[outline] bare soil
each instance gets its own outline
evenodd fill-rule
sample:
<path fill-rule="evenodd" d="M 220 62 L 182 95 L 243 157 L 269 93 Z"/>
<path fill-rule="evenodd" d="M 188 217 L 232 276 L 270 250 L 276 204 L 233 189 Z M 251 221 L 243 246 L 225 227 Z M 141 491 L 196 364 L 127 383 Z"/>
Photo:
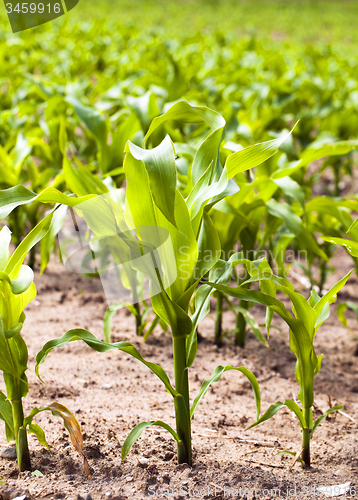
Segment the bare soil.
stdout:
<path fill-rule="evenodd" d="M 292 456 L 277 454 L 282 449 L 299 452 L 301 437 L 298 421 L 286 410 L 282 410 L 271 420 L 249 431 L 244 430 L 255 419 L 255 406 L 252 390 L 245 377 L 237 372 L 228 372 L 214 385 L 200 405 L 193 423 L 193 443 L 194 455 L 192 467 L 177 464 L 175 445 L 170 435 L 161 428 L 148 428 L 137 442 L 124 462 L 120 458 L 121 446 L 132 427 L 142 421 L 163 420 L 175 426 L 172 400 L 158 379 L 144 366 L 124 353 L 117 351 L 106 354 L 98 354 L 79 341 L 51 352 L 41 369 L 41 374 L 47 385 L 43 385 L 34 374 L 35 356 L 46 341 L 62 336 L 69 329 L 81 327 L 89 330 L 99 338 L 103 338 L 103 316 L 107 306 L 100 282 L 69 273 L 58 262 L 52 261 L 43 276 L 36 275 L 38 298 L 26 309 L 27 318 L 23 334 L 29 348 L 29 371 L 30 391 L 25 403 L 26 414 L 35 406 L 44 406 L 56 400 L 72 409 L 81 424 L 85 440 L 85 451 L 90 463 L 91 478 L 87 481 L 83 471 L 81 458 L 69 444 L 68 435 L 60 420 L 46 413 L 38 416 L 37 421 L 45 429 L 51 452 L 39 445 L 33 435 L 29 436 L 33 467 L 44 475 L 39 477 L 26 473 L 18 474 L 15 462 L 0 458 L 0 478 L 6 483 L 0 487 L 0 500 L 26 495 L 28 499 L 88 499 L 202 498 L 206 499 L 243 498 L 316 498 L 322 496 L 316 488 L 351 482 L 350 495 L 354 496 L 357 483 L 358 460 L 357 453 L 358 385 L 357 340 L 353 337 L 358 328 L 353 314 L 348 313 L 350 329 L 344 328 L 337 319 L 334 306 L 329 318 L 316 336 L 316 352 L 324 354 L 321 371 L 316 378 L 316 417 L 329 408 L 329 404 L 343 403 L 345 411 L 354 421 L 341 414 L 332 415 L 317 430 L 312 440 L 312 469 L 303 471 L 298 462 L 290 469 Z M 297 397 L 298 386 L 294 376 L 295 357 L 288 348 L 288 331 L 286 325 L 276 316 L 273 323 L 282 330 L 272 329 L 268 348 L 262 345 L 250 333 L 244 350 L 234 346 L 231 339 L 225 339 L 223 347 L 219 349 L 212 342 L 214 323 L 213 316 L 208 316 L 200 326 L 201 340 L 196 361 L 190 371 L 191 392 L 194 398 L 202 383 L 218 364 L 244 365 L 255 373 L 261 385 L 263 410 L 276 401 Z M 113 341 L 126 340 L 132 342 L 146 359 L 158 363 L 172 376 L 173 364 L 170 334 L 157 329 L 145 344 L 135 333 L 134 318 L 123 308 L 115 316 L 113 324 Z M 353 267 L 351 259 L 340 249 L 333 260 L 336 272 L 328 277 L 331 284 Z M 337 301 L 356 300 L 358 281 L 354 274 Z M 224 314 L 224 328 L 228 331 L 233 328 L 234 318 L 230 311 Z M 256 306 L 252 311 L 259 323 L 264 321 L 264 308 Z M 0 448 L 7 445 L 2 427 L 0 433 Z"/>

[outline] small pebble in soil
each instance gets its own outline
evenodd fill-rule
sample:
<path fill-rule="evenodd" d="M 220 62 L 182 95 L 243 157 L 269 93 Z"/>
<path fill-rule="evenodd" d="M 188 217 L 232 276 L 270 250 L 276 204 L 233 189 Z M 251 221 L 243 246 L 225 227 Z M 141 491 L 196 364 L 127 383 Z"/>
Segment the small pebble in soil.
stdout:
<path fill-rule="evenodd" d="M 150 459 L 146 458 L 143 457 L 139 459 L 139 463 L 143 465 L 148 463 L 150 461 L 148 460 Z"/>
<path fill-rule="evenodd" d="M 82 496 L 83 500 L 92 500 L 92 498 L 90 494 L 88 493 L 86 493 Z"/>
<path fill-rule="evenodd" d="M 16 447 L 11 446 L 9 447 L 8 447 L 1 449 L 0 453 L 0 457 L 9 460 L 16 460 L 17 456 L 16 451 Z"/>
<path fill-rule="evenodd" d="M 109 390 L 109 389 L 113 388 L 113 384 L 111 383 L 106 383 L 108 384 L 103 384 L 101 387 L 101 389 Z"/>

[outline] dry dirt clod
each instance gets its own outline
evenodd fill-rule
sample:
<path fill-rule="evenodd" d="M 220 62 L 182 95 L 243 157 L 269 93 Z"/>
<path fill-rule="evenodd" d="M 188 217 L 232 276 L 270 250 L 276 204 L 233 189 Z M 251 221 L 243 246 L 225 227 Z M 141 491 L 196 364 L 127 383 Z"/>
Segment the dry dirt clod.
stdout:
<path fill-rule="evenodd" d="M 5 459 L 8 460 L 16 460 L 17 458 L 16 447 L 12 446 L 10 446 L 0 450 L 0 457 Z"/>

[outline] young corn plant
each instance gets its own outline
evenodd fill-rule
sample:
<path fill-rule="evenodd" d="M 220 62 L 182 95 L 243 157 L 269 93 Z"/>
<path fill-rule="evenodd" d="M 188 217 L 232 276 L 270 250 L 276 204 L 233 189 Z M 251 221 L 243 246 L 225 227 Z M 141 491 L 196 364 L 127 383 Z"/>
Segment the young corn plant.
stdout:
<path fill-rule="evenodd" d="M 51 213 L 30 232 L 11 255 L 9 249 L 12 234 L 6 225 L 0 230 L 0 367 L 6 387 L 6 394 L 0 391 L 0 419 L 4 422 L 7 441 L 16 441 L 17 458 L 19 471 L 31 470 L 31 462 L 27 436 L 28 432 L 35 434 L 41 444 L 48 448 L 44 432 L 40 426 L 32 420 L 40 412 L 47 410 L 51 411 L 53 415 L 61 417 L 70 434 L 72 442 L 79 453 L 83 456 L 87 475 L 88 475 L 88 465 L 83 453 L 83 441 L 80 427 L 74 416 L 66 407 L 55 402 L 44 408 L 34 408 L 28 416 L 24 417 L 23 400 L 27 395 L 29 390 L 26 374 L 28 359 L 28 352 L 26 344 L 21 334 L 25 319 L 24 309 L 36 296 L 36 288 L 33 282 L 33 270 L 22 263 L 33 246 L 49 231 L 54 213 Z"/>
<path fill-rule="evenodd" d="M 298 183 L 291 178 L 292 172 L 292 167 L 273 168 L 271 164 L 274 158 L 267 162 L 269 166 L 261 165 L 256 169 L 255 176 L 250 172 L 253 181 L 249 181 L 244 173 L 236 174 L 235 180 L 241 191 L 228 196 L 214 207 L 212 218 L 219 235 L 222 246 L 223 255 L 231 254 L 235 245 L 239 242 L 246 259 L 254 260 L 264 252 L 268 255 L 269 262 L 275 262 L 280 275 L 285 273 L 284 258 L 287 247 L 292 241 L 308 254 L 320 258 L 324 263 L 328 260 L 326 255 L 315 241 L 313 231 L 309 231 L 304 216 L 304 192 Z M 222 303 L 224 299 L 236 313 L 235 341 L 240 347 L 244 347 L 248 325 L 255 335 L 261 342 L 266 343 L 260 331 L 252 322 L 248 310 L 251 304 L 243 299 L 236 308 L 218 292 L 215 335 L 216 344 L 220 343 L 222 333 L 221 329 Z M 289 199 L 292 205 L 285 201 L 278 203 L 283 196 Z"/>
<path fill-rule="evenodd" d="M 304 467 L 310 467 L 311 462 L 310 441 L 319 424 L 331 413 L 342 408 L 342 406 L 335 406 L 313 421 L 312 409 L 314 402 L 314 378 L 320 370 L 323 354 L 317 357 L 314 347 L 314 339 L 319 328 L 329 316 L 329 305 L 335 301 L 338 293 L 347 281 L 351 273 L 349 273 L 331 288 L 323 297 L 319 297 L 316 291 L 312 290 L 309 299 L 295 291 L 291 283 L 284 278 L 273 275 L 270 266 L 262 261 L 259 268 L 254 266 L 250 262 L 246 263 L 251 278 L 239 286 L 235 287 L 214 283 L 209 283 L 212 287 L 231 296 L 265 305 L 270 310 L 277 313 L 289 325 L 289 345 L 296 358 L 295 376 L 299 386 L 298 398 L 301 404 L 301 409 L 295 401 L 287 399 L 283 402 L 278 402 L 270 406 L 266 412 L 248 428 L 251 428 L 271 418 L 284 406 L 293 412 L 298 418 L 302 432 L 302 444 L 301 459 Z M 292 314 L 286 308 L 283 303 L 276 298 L 276 290 L 282 292 L 290 299 L 292 306 Z M 244 285 L 258 281 L 260 285 L 261 291 L 245 289 Z"/>
<path fill-rule="evenodd" d="M 132 262 L 132 267 L 149 277 L 151 290 L 150 297 L 155 314 L 170 327 L 172 335 L 174 370 L 174 386 L 162 367 L 143 359 L 135 347 L 127 342 L 108 343 L 98 341 L 90 332 L 80 329 L 70 330 L 62 338 L 48 342 L 38 354 L 36 370 L 53 348 L 62 346 L 71 341 L 82 340 L 100 353 L 116 349 L 124 351 L 143 363 L 157 375 L 173 398 L 176 423 L 176 429 L 161 421 L 157 420 L 138 424 L 131 432 L 122 447 L 122 459 L 126 457 L 131 447 L 147 426 L 158 425 L 169 431 L 177 443 L 178 462 L 190 464 L 192 459 L 191 434 L 191 421 L 201 399 L 207 391 L 210 384 L 219 380 L 226 370 L 237 370 L 246 375 L 252 384 L 259 409 L 258 386 L 255 376 L 244 367 L 219 366 L 208 381 L 204 383 L 194 402 L 190 405 L 189 370 L 195 360 L 197 349 L 196 329 L 199 322 L 209 311 L 210 296 L 214 289 L 209 286 L 201 286 L 197 292 L 198 283 L 208 274 L 213 283 L 230 283 L 234 259 L 227 262 L 220 259 L 221 250 L 218 236 L 209 214 L 210 207 L 238 188 L 228 179 L 264 161 L 276 152 L 285 137 L 249 147 L 230 156 L 222 169 L 218 153 L 224 130 L 225 122 L 219 114 L 205 107 L 194 107 L 184 100 L 172 106 L 164 115 L 153 120 L 146 137 L 147 142 L 154 131 L 174 120 L 190 125 L 196 124 L 209 126 L 212 130 L 197 149 L 191 169 L 192 190 L 185 200 L 177 188 L 176 156 L 173 144 L 168 136 L 154 149 L 143 149 L 128 142 L 124 167 L 127 183 L 125 212 L 108 196 L 87 201 L 78 207 L 95 236 L 99 238 L 108 237 L 108 244 L 120 263 Z M 195 294 L 195 313 L 190 313 L 190 303 Z M 166 241 L 170 242 L 169 249 L 164 251 Z"/>

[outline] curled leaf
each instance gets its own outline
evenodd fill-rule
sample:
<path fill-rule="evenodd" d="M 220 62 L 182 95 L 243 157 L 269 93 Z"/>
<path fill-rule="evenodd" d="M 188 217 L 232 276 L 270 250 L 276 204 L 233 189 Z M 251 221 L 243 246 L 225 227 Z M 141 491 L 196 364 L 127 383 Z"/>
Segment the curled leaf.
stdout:
<path fill-rule="evenodd" d="M 89 465 L 86 457 L 83 451 L 83 437 L 80 426 L 77 420 L 70 410 L 65 406 L 56 402 L 55 402 L 48 406 L 54 416 L 57 416 L 63 419 L 64 425 L 69 432 L 71 441 L 76 450 L 83 458 L 84 464 L 84 469 L 88 480 L 89 476 Z"/>

